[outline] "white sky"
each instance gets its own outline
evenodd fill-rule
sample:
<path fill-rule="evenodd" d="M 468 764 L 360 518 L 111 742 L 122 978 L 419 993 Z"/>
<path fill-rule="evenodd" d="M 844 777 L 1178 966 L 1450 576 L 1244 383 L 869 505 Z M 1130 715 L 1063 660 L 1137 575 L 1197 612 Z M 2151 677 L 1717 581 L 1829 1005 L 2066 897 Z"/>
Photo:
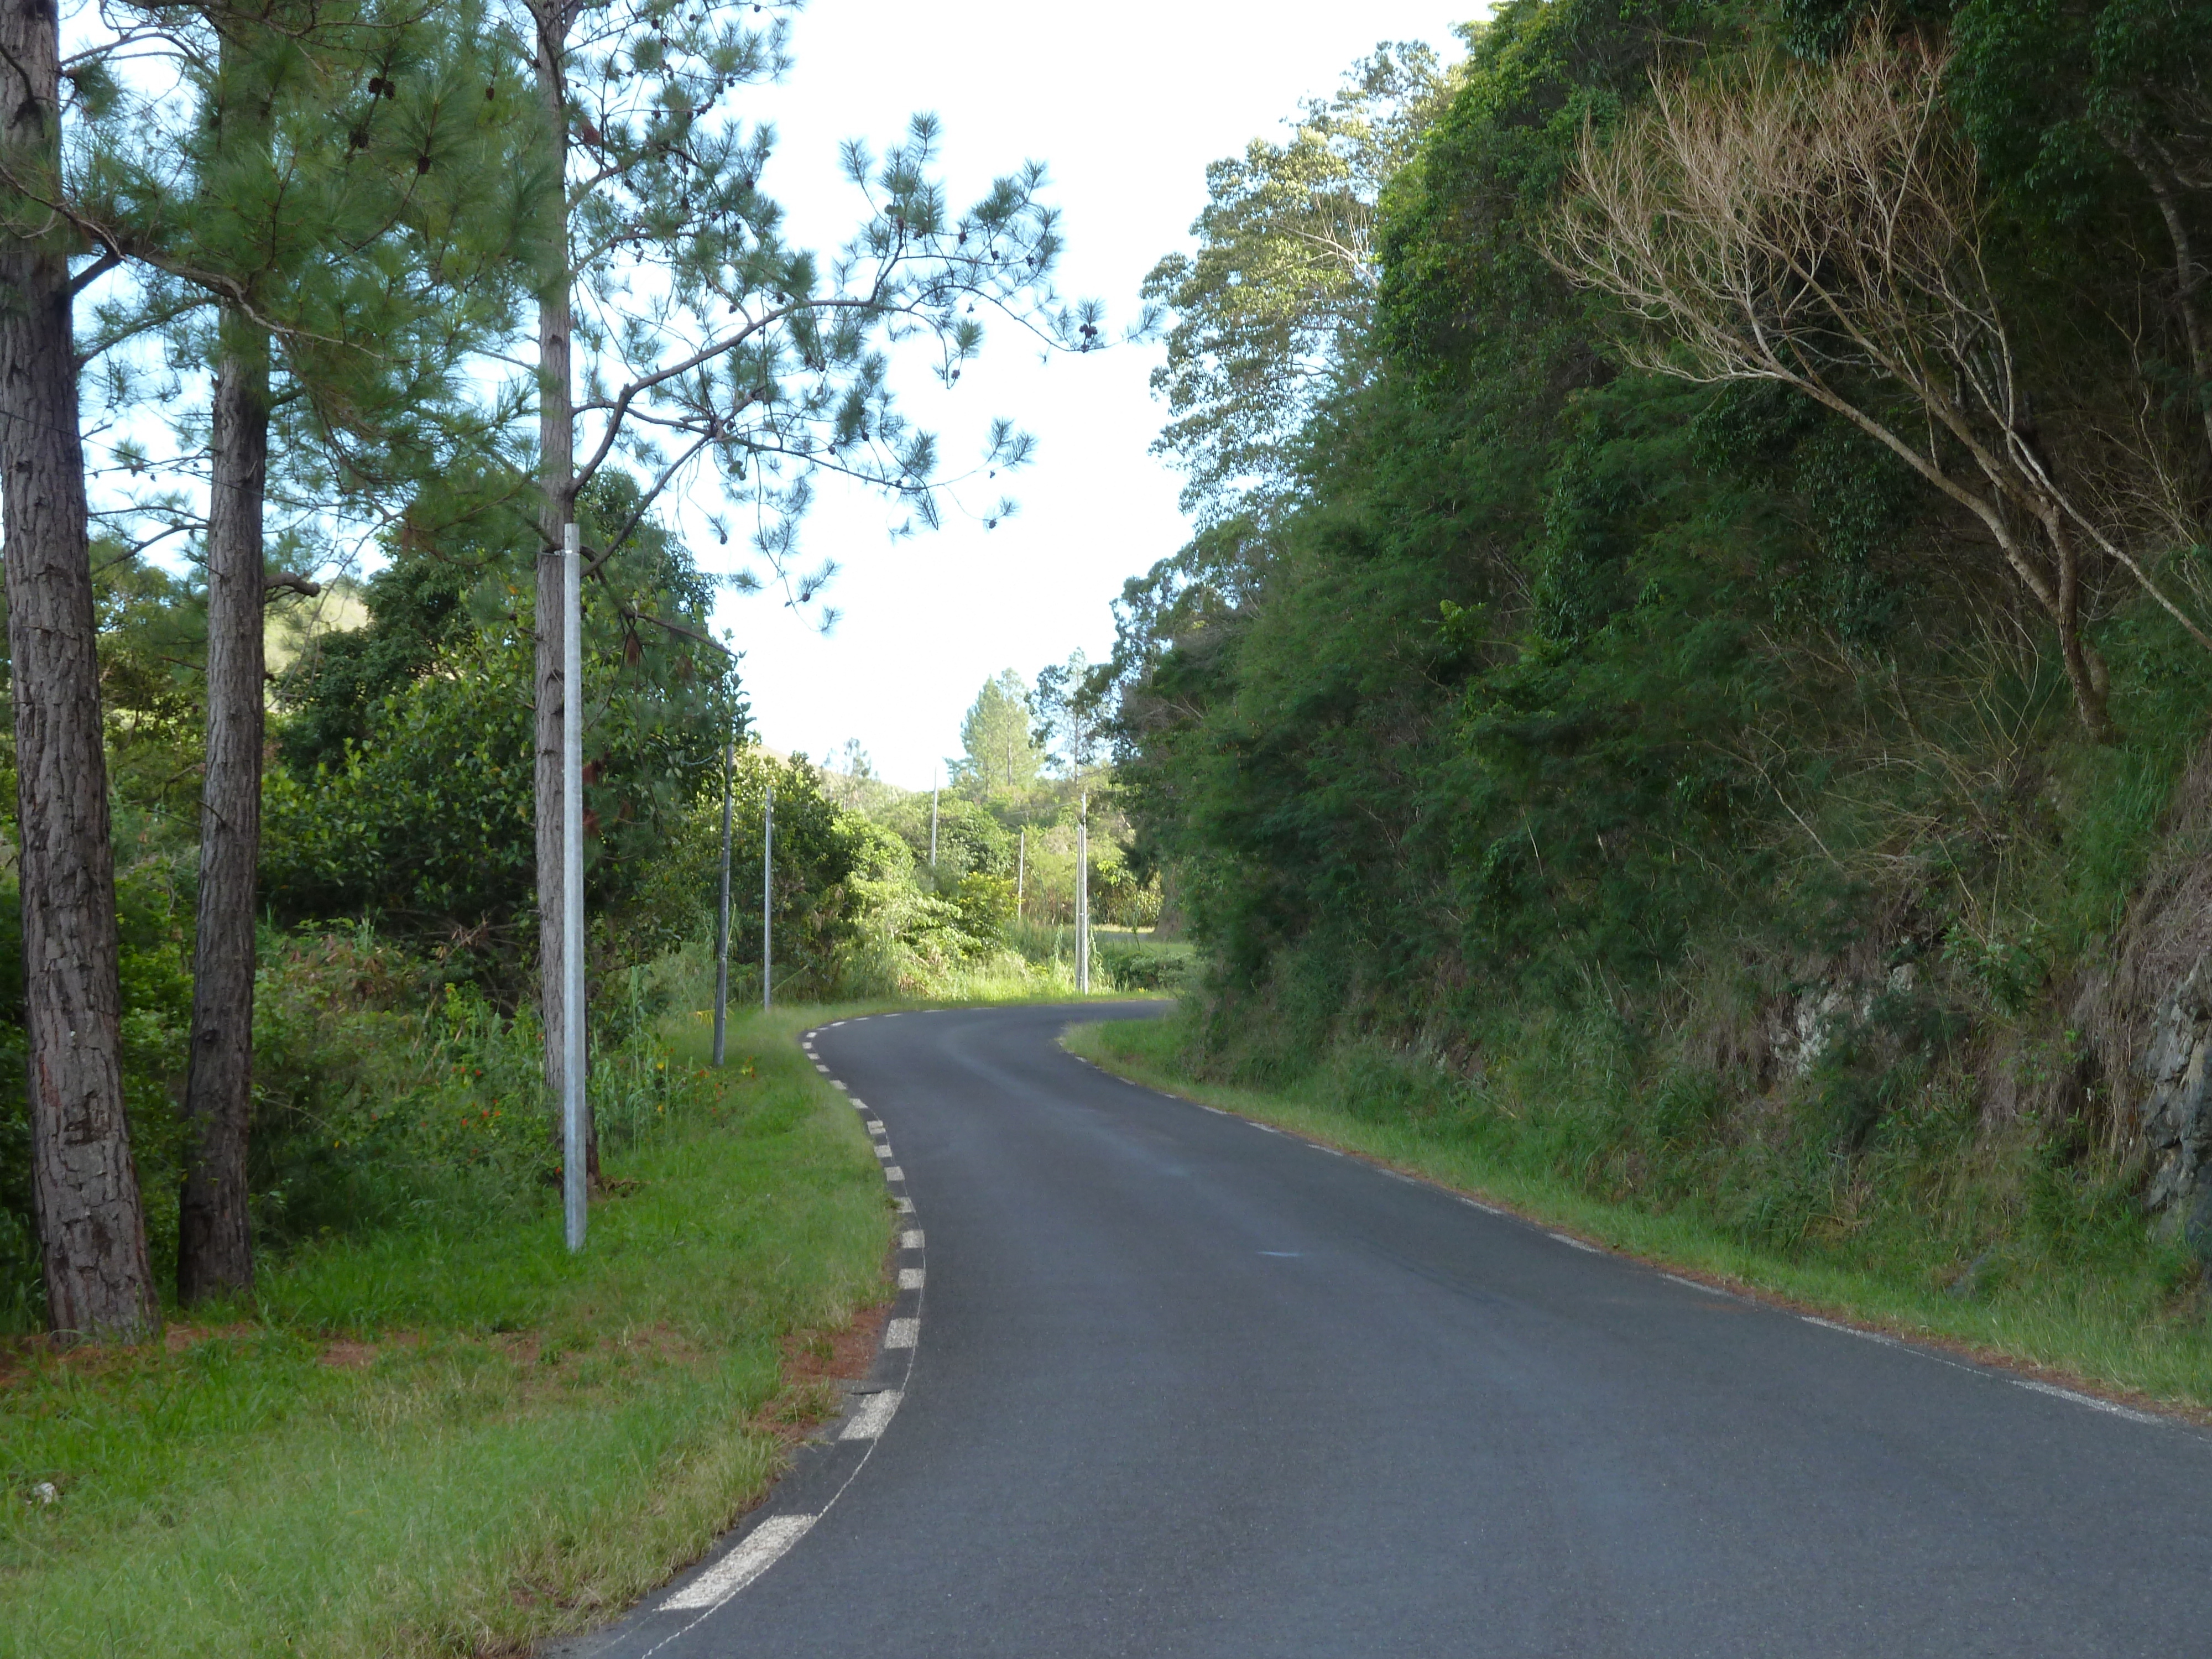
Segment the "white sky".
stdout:
<path fill-rule="evenodd" d="M 955 204 L 979 197 L 993 176 L 1031 156 L 1048 162 L 1064 218 L 1063 292 L 1104 300 L 1115 332 L 1135 316 L 1141 278 L 1162 254 L 1188 246 L 1188 228 L 1204 203 L 1204 167 L 1279 125 L 1381 40 L 1423 40 L 1455 58 L 1452 26 L 1480 9 L 1471 0 L 1374 0 L 1340 6 L 1301 0 L 1139 0 L 1111 9 L 997 3 L 816 0 L 793 28 L 793 73 L 747 107 L 779 128 L 778 154 L 763 182 L 787 208 L 793 240 L 827 248 L 854 223 L 853 200 L 835 169 L 838 141 L 865 137 L 880 152 L 917 108 L 939 115 Z M 767 593 L 724 599 L 717 622 L 732 631 L 763 740 L 820 757 L 856 737 L 892 781 L 927 787 L 938 759 L 957 752 L 960 719 L 985 678 L 1010 665 L 1027 678 L 1078 647 L 1100 658 L 1113 641 L 1109 605 L 1125 580 L 1176 550 L 1188 533 L 1176 505 L 1179 477 L 1146 452 L 1164 417 L 1146 384 L 1158 347 L 1125 348 L 1045 363 L 1002 325 L 951 398 L 933 398 L 921 361 L 898 380 L 908 410 L 940 433 L 944 471 L 959 471 L 992 416 L 1011 416 L 1040 440 L 1036 460 L 1001 482 L 1022 511 L 991 532 L 951 511 L 942 531 L 891 544 L 886 509 L 871 499 L 824 497 L 805 526 L 802 566 L 831 556 L 842 568 L 824 601 L 844 614 L 826 637 Z M 979 489 L 969 505 L 979 511 L 997 496 Z"/>

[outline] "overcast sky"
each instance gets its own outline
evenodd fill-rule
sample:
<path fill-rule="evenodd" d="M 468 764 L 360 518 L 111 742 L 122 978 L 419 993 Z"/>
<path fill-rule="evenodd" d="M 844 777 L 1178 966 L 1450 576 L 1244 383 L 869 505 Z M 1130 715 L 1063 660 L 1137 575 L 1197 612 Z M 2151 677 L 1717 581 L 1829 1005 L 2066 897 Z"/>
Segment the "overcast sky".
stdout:
<path fill-rule="evenodd" d="M 994 174 L 1032 156 L 1049 165 L 1067 246 L 1061 288 L 1104 301 L 1117 327 L 1133 317 L 1142 276 L 1164 253 L 1188 245 L 1188 228 L 1204 202 L 1204 167 L 1279 125 L 1381 40 L 1420 40 L 1455 58 L 1452 26 L 1478 9 L 1468 0 L 1374 0 L 1348 7 L 1288 0 L 1139 0 L 1116 8 L 816 0 L 793 26 L 794 71 L 750 106 L 779 129 L 778 157 L 763 180 L 789 210 L 794 240 L 830 245 L 854 224 L 853 199 L 835 170 L 839 140 L 865 137 L 880 151 L 916 109 L 940 116 L 955 202 L 974 200 Z M 732 631 L 763 741 L 819 757 L 856 738 L 892 781 L 926 787 L 939 758 L 957 752 L 959 720 L 984 678 L 1009 665 L 1027 678 L 1079 647 L 1097 658 L 1111 647 L 1110 604 L 1125 579 L 1175 551 L 1186 538 L 1176 474 L 1146 453 L 1163 416 L 1146 385 L 1158 348 L 1127 348 L 1047 363 L 1002 327 L 951 399 L 933 399 L 920 362 L 903 378 L 910 409 L 941 433 L 947 473 L 974 452 L 991 416 L 1012 416 L 1039 438 L 1038 457 L 1011 484 L 1022 511 L 992 532 L 952 511 L 943 531 L 891 545 L 882 506 L 864 499 L 826 499 L 805 525 L 805 554 L 842 566 L 828 600 L 843 617 L 823 635 L 770 594 L 725 599 L 717 623 Z"/>

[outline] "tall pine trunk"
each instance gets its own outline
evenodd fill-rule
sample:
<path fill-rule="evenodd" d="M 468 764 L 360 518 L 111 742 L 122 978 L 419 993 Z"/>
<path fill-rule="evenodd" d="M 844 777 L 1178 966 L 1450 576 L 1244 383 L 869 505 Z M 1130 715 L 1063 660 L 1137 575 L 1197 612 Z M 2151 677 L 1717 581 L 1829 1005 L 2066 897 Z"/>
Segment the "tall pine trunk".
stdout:
<path fill-rule="evenodd" d="M 208 586 L 207 720 L 190 1055 L 184 1113 L 187 1141 L 180 1198 L 178 1293 L 185 1304 L 251 1287 L 254 1273 L 246 1174 L 252 1085 L 257 885 L 264 722 L 264 507 L 270 416 L 267 337 L 234 313 L 222 321 L 212 423 L 212 478 L 206 550 Z"/>
<path fill-rule="evenodd" d="M 535 574 L 535 834 L 544 1077 L 556 1109 L 562 1097 L 567 1049 L 562 978 L 566 921 L 563 902 L 562 730 L 573 706 L 562 672 L 565 621 L 562 565 L 566 526 L 573 519 L 575 501 L 572 335 L 573 306 L 567 229 L 566 169 L 567 137 L 563 56 L 568 23 L 568 0 L 538 0 L 532 9 L 538 30 L 536 80 L 554 163 L 550 171 L 556 218 L 544 252 L 550 264 L 538 295 L 540 548 Z M 599 1182 L 596 1127 L 586 1103 L 586 1175 L 592 1187 Z M 580 696 L 572 708 L 580 719 Z"/>
<path fill-rule="evenodd" d="M 32 1170 L 50 1325 L 67 1335 L 133 1339 L 159 1327 L 120 1077 L 118 948 L 68 252 L 45 213 L 0 200 L 0 508 L 16 738 Z M 58 16 L 53 0 L 0 0 L 0 159 L 17 179 L 56 179 L 59 155 Z"/>

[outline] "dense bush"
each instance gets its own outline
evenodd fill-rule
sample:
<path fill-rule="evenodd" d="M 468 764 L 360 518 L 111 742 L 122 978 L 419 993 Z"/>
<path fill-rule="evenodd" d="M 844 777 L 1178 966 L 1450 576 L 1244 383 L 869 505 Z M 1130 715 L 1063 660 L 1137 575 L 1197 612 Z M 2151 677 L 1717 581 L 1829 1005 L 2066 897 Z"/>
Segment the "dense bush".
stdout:
<path fill-rule="evenodd" d="M 1363 1109 L 1439 1114 L 1612 1194 L 1704 1206 L 1729 1226 L 1786 1241 L 1832 1224 L 1901 1226 L 1929 1201 L 1990 1216 L 1973 1191 L 2075 1191 L 2103 1229 L 2128 1178 L 2130 1052 L 2079 1012 L 2111 958 L 2212 706 L 2207 655 L 2115 558 L 2090 559 L 2083 631 L 2117 728 L 2107 742 L 2085 734 L 2056 629 L 2000 562 L 1988 528 L 1843 416 L 1787 386 L 1685 379 L 1662 330 L 1570 281 L 1556 234 L 1583 145 L 1624 142 L 1658 71 L 1725 90 L 1786 49 L 1817 68 L 1865 25 L 1872 9 L 1513 0 L 1470 32 L 1468 62 L 1407 113 L 1420 137 L 1372 204 L 1371 288 L 1312 295 L 1310 318 L 1334 319 L 1324 363 L 1281 362 L 1274 384 L 1304 422 L 1277 471 L 1242 487 L 1206 472 L 1241 415 L 1234 402 L 1178 404 L 1204 532 L 1125 592 L 1117 659 L 1119 775 L 1143 860 L 1165 864 L 1210 963 L 1194 1053 L 1225 1076 L 1312 1082 L 1342 1066 L 1405 1083 L 1353 1091 Z M 2191 366 L 2152 191 L 2122 131 L 2199 144 L 2179 111 L 2203 83 L 2203 43 L 2118 5 L 2057 14 L 1979 0 L 1888 19 L 1954 51 L 1942 120 L 1982 147 L 1986 281 L 2016 327 L 2019 372 L 2044 387 L 2029 443 L 2108 493 L 2095 507 L 2195 616 L 2204 612 L 2207 365 Z M 1207 286 L 1205 259 L 1172 273 L 1180 338 L 1201 358 L 1245 290 Z M 1852 397 L 1897 421 L 1904 393 L 1862 368 L 1834 371 Z M 2125 516 L 2142 489 L 2172 504 L 2165 519 Z"/>

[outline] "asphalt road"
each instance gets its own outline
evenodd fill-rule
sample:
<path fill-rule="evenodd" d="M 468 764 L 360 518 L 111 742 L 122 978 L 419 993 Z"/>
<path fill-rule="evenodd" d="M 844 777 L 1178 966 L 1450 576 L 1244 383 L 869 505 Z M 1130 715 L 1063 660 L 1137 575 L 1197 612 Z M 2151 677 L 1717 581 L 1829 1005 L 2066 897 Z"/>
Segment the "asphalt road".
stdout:
<path fill-rule="evenodd" d="M 680 1613 L 647 1609 L 605 1638 L 605 1653 L 945 1659 L 1334 1656 L 2191 1656 L 2212 1654 L 2212 1437 L 2179 1425 L 2117 1415 L 2006 1376 L 1698 1289 L 1295 1139 L 1102 1075 L 1055 1046 L 1071 1010 L 1016 1009 L 878 1017 L 820 1032 L 819 1060 L 879 1118 L 926 1240 L 926 1285 L 902 1304 L 921 1322 L 895 1415 L 811 1528 L 738 1595 Z"/>

